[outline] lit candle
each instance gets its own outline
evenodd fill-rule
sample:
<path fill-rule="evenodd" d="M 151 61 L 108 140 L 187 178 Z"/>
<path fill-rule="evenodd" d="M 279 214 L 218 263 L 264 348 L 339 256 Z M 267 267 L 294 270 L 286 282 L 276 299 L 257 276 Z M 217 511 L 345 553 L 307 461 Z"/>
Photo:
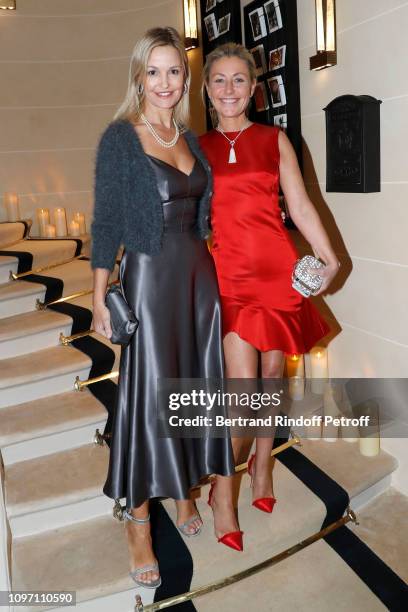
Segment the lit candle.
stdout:
<path fill-rule="evenodd" d="M 311 384 L 311 392 L 317 394 L 324 394 L 325 384 L 328 377 L 328 365 L 327 350 L 323 347 L 316 346 L 310 351 L 311 367 L 311 375 L 312 379 Z"/>
<path fill-rule="evenodd" d="M 304 399 L 305 391 L 305 379 L 300 376 L 290 376 L 289 379 L 289 397 L 295 401 Z"/>
<path fill-rule="evenodd" d="M 79 230 L 80 234 L 85 234 L 86 232 L 85 217 L 84 213 L 76 212 L 74 215 L 73 219 L 79 224 Z"/>
<path fill-rule="evenodd" d="M 17 194 L 12 192 L 5 192 L 3 198 L 7 213 L 7 221 L 17 221 L 20 219 L 19 204 L 19 199 Z"/>
<path fill-rule="evenodd" d="M 304 378 L 305 376 L 304 360 L 303 355 L 294 354 L 286 356 L 286 362 L 287 374 L 288 378 L 295 377 L 300 377 Z"/>
<path fill-rule="evenodd" d="M 50 238 L 55 238 L 56 236 L 56 229 L 55 225 L 49 224 L 48 223 L 45 227 L 45 237 Z"/>
<path fill-rule="evenodd" d="M 379 405 L 375 400 L 369 399 L 355 407 L 353 407 L 353 412 L 356 416 L 360 417 L 364 416 L 368 417 L 368 424 L 360 426 L 359 430 L 360 432 L 359 447 L 360 453 L 364 456 L 371 457 L 379 454 L 380 450 L 379 412 Z"/>
<path fill-rule="evenodd" d="M 324 416 L 330 416 L 335 418 L 340 416 L 340 412 L 334 397 L 334 388 L 330 383 L 326 383 L 324 390 L 324 397 L 323 401 L 324 409 Z M 338 437 L 339 427 L 331 423 L 324 423 L 322 436 L 325 441 L 334 442 Z"/>
<path fill-rule="evenodd" d="M 45 208 L 39 208 L 41 209 L 37 209 L 37 213 L 39 230 L 39 235 L 41 236 L 45 236 L 45 231 L 46 225 L 50 224 L 50 219 L 49 210 Z"/>
<path fill-rule="evenodd" d="M 62 237 L 67 235 L 67 226 L 65 208 L 55 208 L 54 211 L 54 217 L 56 229 L 56 236 Z"/>
<path fill-rule="evenodd" d="M 76 221 L 74 220 L 70 222 L 69 227 L 69 234 L 72 236 L 79 236 L 80 234 L 80 230 L 79 223 Z"/>

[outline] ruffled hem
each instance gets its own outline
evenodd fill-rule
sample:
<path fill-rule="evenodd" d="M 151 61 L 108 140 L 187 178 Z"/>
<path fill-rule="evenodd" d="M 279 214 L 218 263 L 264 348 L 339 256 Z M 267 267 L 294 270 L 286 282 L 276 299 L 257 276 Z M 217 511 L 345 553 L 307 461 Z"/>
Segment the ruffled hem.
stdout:
<path fill-rule="evenodd" d="M 312 303 L 308 299 L 304 299 L 300 309 L 295 311 L 286 311 L 275 309 L 267 309 L 260 306 L 250 305 L 241 305 L 229 302 L 228 298 L 221 297 L 222 301 L 223 321 L 223 336 L 230 332 L 235 332 L 244 340 L 263 353 L 272 350 L 280 350 L 287 354 L 305 354 L 320 340 L 329 333 L 330 328 Z"/>

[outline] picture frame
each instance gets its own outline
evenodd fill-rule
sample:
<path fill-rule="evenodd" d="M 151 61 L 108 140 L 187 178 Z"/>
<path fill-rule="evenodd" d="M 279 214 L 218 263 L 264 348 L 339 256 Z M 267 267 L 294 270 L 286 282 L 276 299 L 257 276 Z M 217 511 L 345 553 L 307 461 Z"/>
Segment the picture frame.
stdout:
<path fill-rule="evenodd" d="M 206 0 L 206 3 L 205 12 L 207 12 L 213 9 L 216 5 L 216 0 Z"/>
<path fill-rule="evenodd" d="M 218 36 L 221 36 L 229 31 L 230 28 L 231 14 L 229 13 L 220 18 L 220 19 L 218 23 Z"/>
<path fill-rule="evenodd" d="M 286 56 L 286 45 L 282 45 L 275 49 L 271 50 L 269 54 L 269 71 L 277 70 L 285 66 Z"/>
<path fill-rule="evenodd" d="M 269 102 L 266 87 L 264 82 L 261 82 L 256 85 L 254 93 L 254 99 L 256 110 L 257 112 L 261 112 L 269 109 Z"/>
<path fill-rule="evenodd" d="M 253 40 L 256 41 L 266 36 L 267 34 L 267 30 L 263 8 L 258 8 L 249 13 L 249 18 L 251 25 L 253 37 Z"/>
<path fill-rule="evenodd" d="M 284 83 L 281 75 L 277 75 L 272 77 L 267 80 L 270 93 L 271 97 L 272 107 L 277 108 L 286 105 L 286 95 Z"/>
<path fill-rule="evenodd" d="M 274 118 L 274 125 L 279 127 L 281 129 L 286 132 L 287 128 L 287 114 L 285 113 L 283 114 L 275 115 Z"/>
<path fill-rule="evenodd" d="M 257 76 L 261 76 L 267 72 L 267 67 L 264 47 L 262 44 L 250 49 L 251 54 L 253 55 L 256 67 L 256 72 Z"/>
<path fill-rule="evenodd" d="M 270 0 L 264 4 L 264 9 L 269 33 L 272 33 L 282 28 L 283 24 L 282 16 L 279 4 L 279 0 Z"/>
<path fill-rule="evenodd" d="M 204 18 L 204 21 L 208 38 L 209 42 L 215 40 L 218 36 L 218 31 L 217 24 L 214 13 L 210 14 Z"/>

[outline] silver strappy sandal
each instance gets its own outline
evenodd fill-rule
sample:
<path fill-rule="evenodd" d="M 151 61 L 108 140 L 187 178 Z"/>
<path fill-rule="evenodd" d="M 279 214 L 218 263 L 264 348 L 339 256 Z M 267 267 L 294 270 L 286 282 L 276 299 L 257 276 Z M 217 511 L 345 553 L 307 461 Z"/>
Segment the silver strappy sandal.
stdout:
<path fill-rule="evenodd" d="M 157 579 L 149 582 L 144 582 L 136 578 L 146 572 L 151 571 L 158 572 L 159 568 L 158 563 L 152 563 L 144 566 L 140 568 L 137 568 L 129 573 L 129 574 L 136 584 L 141 587 L 152 588 L 156 588 L 160 586 L 162 582 L 160 575 Z M 138 524 L 147 524 L 150 520 L 150 513 L 145 519 L 139 519 L 131 515 L 126 508 L 123 512 L 123 518 L 134 522 Z"/>
<path fill-rule="evenodd" d="M 176 525 L 178 530 L 185 536 L 187 537 L 196 536 L 201 532 L 202 528 L 202 524 L 194 531 L 189 533 L 188 529 L 193 523 L 195 521 L 198 519 L 202 522 L 202 520 L 200 516 L 197 511 L 197 513 L 191 517 L 186 521 L 180 525 Z"/>

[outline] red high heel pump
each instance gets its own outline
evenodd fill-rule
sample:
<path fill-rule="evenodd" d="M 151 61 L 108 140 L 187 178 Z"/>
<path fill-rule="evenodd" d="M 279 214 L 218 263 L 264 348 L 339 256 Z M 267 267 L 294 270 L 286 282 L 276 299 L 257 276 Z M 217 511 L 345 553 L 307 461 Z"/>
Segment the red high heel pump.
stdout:
<path fill-rule="evenodd" d="M 218 538 L 218 542 L 221 543 L 238 551 L 243 551 L 243 539 L 242 537 L 244 532 L 240 531 L 229 532 L 223 535 L 222 537 Z M 215 486 L 215 482 L 213 482 L 210 488 L 208 500 L 208 504 L 212 509 L 212 504 L 211 504 L 213 492 Z"/>
<path fill-rule="evenodd" d="M 272 513 L 274 506 L 277 501 L 275 497 L 271 496 L 272 497 L 259 498 L 254 500 L 252 503 L 253 506 L 262 511 L 268 513 Z M 253 483 L 253 476 L 252 471 L 253 465 L 256 455 L 252 454 L 248 462 L 247 470 L 251 478 L 251 488 Z"/>

